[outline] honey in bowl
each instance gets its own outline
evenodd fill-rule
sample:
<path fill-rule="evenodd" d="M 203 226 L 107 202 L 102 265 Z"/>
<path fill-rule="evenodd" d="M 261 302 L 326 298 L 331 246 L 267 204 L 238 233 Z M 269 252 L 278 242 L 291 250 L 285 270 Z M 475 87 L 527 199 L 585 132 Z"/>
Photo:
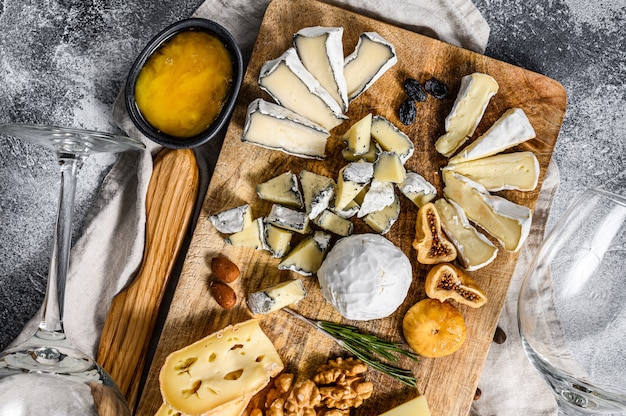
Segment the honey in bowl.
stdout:
<path fill-rule="evenodd" d="M 210 126 L 220 113 L 229 93 L 233 77 L 233 66 L 230 54 L 219 38 L 212 34 L 202 31 L 189 30 L 176 34 L 152 54 L 140 71 L 135 86 L 135 98 L 138 109 L 146 120 L 155 128 L 173 137 L 186 138 L 200 134 Z"/>

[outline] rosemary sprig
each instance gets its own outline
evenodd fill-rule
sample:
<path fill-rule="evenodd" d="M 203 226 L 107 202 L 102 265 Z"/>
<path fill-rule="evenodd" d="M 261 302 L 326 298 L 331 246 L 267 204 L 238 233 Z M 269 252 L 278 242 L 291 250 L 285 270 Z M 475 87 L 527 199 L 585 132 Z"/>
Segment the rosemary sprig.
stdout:
<path fill-rule="evenodd" d="M 399 359 L 398 354 L 405 356 L 416 361 L 420 358 L 415 352 L 408 351 L 403 349 L 400 344 L 381 339 L 373 335 L 360 332 L 358 328 L 353 326 L 333 323 L 322 320 L 312 320 L 305 317 L 289 308 L 283 308 L 284 311 L 308 324 L 330 337 L 336 342 L 372 368 L 398 380 L 412 387 L 416 387 L 417 381 L 410 370 L 404 369 L 390 363 L 397 363 Z M 388 362 L 380 360 L 381 357 Z"/>

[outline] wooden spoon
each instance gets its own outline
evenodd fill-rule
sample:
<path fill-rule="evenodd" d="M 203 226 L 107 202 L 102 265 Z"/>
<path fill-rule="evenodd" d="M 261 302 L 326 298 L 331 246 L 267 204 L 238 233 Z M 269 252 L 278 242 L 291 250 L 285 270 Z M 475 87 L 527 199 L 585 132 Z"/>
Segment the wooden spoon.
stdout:
<path fill-rule="evenodd" d="M 147 193 L 146 206 L 146 240 L 142 265 L 133 282 L 113 299 L 100 339 L 97 360 L 116 382 L 129 405 L 130 409 L 134 409 L 137 399 L 141 377 L 160 306 L 173 268 L 177 259 L 191 220 L 198 191 L 199 175 L 193 151 L 188 149 L 176 150 L 163 148 L 156 157 Z"/>

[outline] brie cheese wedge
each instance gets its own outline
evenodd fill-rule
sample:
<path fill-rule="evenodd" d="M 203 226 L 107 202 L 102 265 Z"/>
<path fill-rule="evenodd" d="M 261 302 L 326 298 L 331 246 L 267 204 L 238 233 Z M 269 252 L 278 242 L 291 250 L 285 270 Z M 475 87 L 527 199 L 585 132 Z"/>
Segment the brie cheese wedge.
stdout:
<path fill-rule="evenodd" d="M 309 230 L 309 219 L 306 213 L 282 206 L 278 204 L 273 204 L 268 215 L 265 219 L 265 222 L 287 230 L 294 231 L 301 234 L 306 234 Z"/>
<path fill-rule="evenodd" d="M 407 135 L 400 130 L 388 120 L 381 116 L 375 116 L 372 121 L 371 130 L 371 134 L 374 139 L 380 146 L 383 150 L 397 153 L 403 164 L 411 157 L 414 151 L 414 144 Z"/>
<path fill-rule="evenodd" d="M 250 143 L 273 150 L 279 150 L 292 155 L 306 158 L 323 159 L 325 155 L 326 143 L 330 134 L 327 130 L 304 117 L 292 111 L 278 105 L 260 99 L 256 99 L 249 104 L 241 140 Z"/>
<path fill-rule="evenodd" d="M 528 236 L 532 220 L 532 214 L 530 209 L 501 197 L 492 195 L 481 185 L 459 174 L 447 170 L 443 171 L 444 189 L 444 194 L 447 199 L 456 202 L 463 210 L 468 218 L 498 240 L 507 251 L 515 252 L 519 250 Z"/>
<path fill-rule="evenodd" d="M 394 46 L 375 32 L 365 32 L 360 35 L 356 48 L 344 61 L 344 75 L 346 79 L 348 98 L 351 102 L 364 92 L 372 85 L 390 68 L 397 63 L 397 56 Z"/>
<path fill-rule="evenodd" d="M 306 170 L 302 170 L 299 175 L 301 185 L 304 197 L 304 204 L 307 215 L 311 220 L 315 218 L 329 206 L 335 195 L 335 184 L 334 180 L 325 176 L 316 174 Z"/>
<path fill-rule="evenodd" d="M 267 62 L 262 66 L 259 77 L 259 86 L 265 91 L 280 105 L 306 118 L 328 130 L 330 130 L 343 122 L 347 118 L 343 113 L 341 107 L 304 66 L 297 56 L 296 50 L 292 46 L 278 58 Z"/>
<path fill-rule="evenodd" d="M 250 206 L 247 204 L 243 204 L 243 205 L 222 211 L 216 214 L 209 216 L 209 220 L 218 231 L 224 234 L 232 234 L 243 230 L 244 228 L 252 223 L 252 214 Z"/>
<path fill-rule="evenodd" d="M 316 273 L 321 265 L 330 245 L 331 235 L 317 230 L 316 232 L 307 236 L 287 254 L 279 264 L 278 267 L 279 270 L 291 270 L 301 275 L 308 276 Z"/>
<path fill-rule="evenodd" d="M 394 194 L 394 202 L 380 210 L 368 214 L 363 218 L 364 222 L 372 228 L 376 232 L 382 235 L 386 234 L 391 228 L 398 218 L 400 213 L 400 202 L 398 196 Z"/>
<path fill-rule="evenodd" d="M 256 186 L 256 190 L 257 194 L 261 199 L 293 208 L 303 208 L 303 200 L 302 195 L 299 189 L 296 175 L 291 172 L 284 172 L 284 173 Z"/>
<path fill-rule="evenodd" d="M 524 142 L 535 137 L 535 132 L 529 120 L 523 110 L 519 108 L 513 108 L 508 110 L 482 135 L 456 155 L 449 160 L 450 164 L 460 163 L 465 161 L 474 160 L 494 155 Z"/>
<path fill-rule="evenodd" d="M 368 162 L 351 162 L 345 166 L 339 171 L 337 183 L 337 188 L 335 202 L 335 209 L 339 210 L 343 210 L 370 182 L 373 177 L 373 164 Z"/>
<path fill-rule="evenodd" d="M 451 155 L 464 143 L 471 137 L 482 118 L 490 100 L 497 92 L 499 88 L 498 84 L 494 78 L 486 74 L 480 73 L 473 73 L 462 78 L 459 91 L 451 111 L 445 120 L 445 129 L 446 133 L 437 140 L 435 146 L 438 152 L 447 157 Z"/>
<path fill-rule="evenodd" d="M 343 27 L 323 27 L 317 26 L 300 29 L 293 37 L 293 44 L 304 67 L 318 80 L 322 87 L 328 91 L 333 98 L 341 107 L 345 113 L 348 109 L 347 87 L 343 69 L 344 60 L 342 39 L 343 33 Z"/>
<path fill-rule="evenodd" d="M 406 176 L 404 181 L 398 185 L 399 190 L 418 207 L 420 207 L 431 201 L 436 197 L 437 191 L 433 185 L 416 172 L 411 171 L 407 171 Z"/>
<path fill-rule="evenodd" d="M 247 304 L 250 310 L 254 314 L 264 314 L 272 312 L 298 302 L 306 297 L 307 293 L 305 287 L 300 279 L 295 279 L 280 283 L 256 292 L 251 293 L 248 297 Z"/>

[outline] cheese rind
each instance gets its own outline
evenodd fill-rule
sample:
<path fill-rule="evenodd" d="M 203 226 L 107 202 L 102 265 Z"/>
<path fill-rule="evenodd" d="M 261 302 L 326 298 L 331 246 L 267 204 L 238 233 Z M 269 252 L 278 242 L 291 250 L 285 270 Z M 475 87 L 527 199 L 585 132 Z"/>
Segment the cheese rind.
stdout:
<path fill-rule="evenodd" d="M 524 111 L 519 108 L 513 108 L 508 110 L 482 135 L 456 155 L 449 160 L 450 164 L 460 163 L 465 161 L 474 160 L 494 155 L 522 143 L 535 137 L 535 132 L 531 124 Z"/>
<path fill-rule="evenodd" d="M 268 215 L 265 219 L 265 222 L 287 230 L 294 231 L 304 235 L 309 229 L 309 220 L 306 213 L 282 206 L 278 204 L 273 204 Z"/>
<path fill-rule="evenodd" d="M 498 154 L 479 159 L 459 163 L 446 166 L 443 170 L 451 170 L 481 184 L 489 191 L 513 190 L 528 191 L 534 190 L 538 183 L 540 166 L 537 158 L 531 151 Z"/>
<path fill-rule="evenodd" d="M 394 199 L 393 203 L 378 211 L 370 213 L 363 217 L 364 222 L 372 228 L 376 232 L 382 235 L 386 234 L 391 228 L 398 218 L 400 213 L 400 202 L 398 196 L 394 194 Z"/>
<path fill-rule="evenodd" d="M 431 415 L 426 399 L 425 395 L 420 395 L 415 398 L 408 401 L 392 409 L 379 415 L 380 416 L 429 416 Z"/>
<path fill-rule="evenodd" d="M 264 200 L 294 208 L 303 208 L 303 198 L 298 186 L 297 176 L 291 172 L 287 171 L 256 186 L 257 195 Z"/>
<path fill-rule="evenodd" d="M 309 219 L 313 220 L 322 212 L 329 207 L 330 202 L 333 200 L 336 186 L 334 180 L 328 177 L 311 172 L 303 169 L 299 174 L 300 184 L 301 184 L 304 197 L 304 206 Z"/>
<path fill-rule="evenodd" d="M 333 98 L 341 107 L 345 113 L 348 109 L 347 87 L 343 69 L 344 60 L 342 39 L 343 33 L 343 27 L 324 27 L 316 26 L 300 29 L 293 37 L 293 44 L 304 67 L 318 80 L 322 87 L 328 91 Z"/>
<path fill-rule="evenodd" d="M 404 181 L 398 185 L 399 190 L 418 207 L 420 207 L 433 200 L 437 196 L 437 191 L 435 187 L 418 173 L 411 171 L 407 171 L 406 176 Z"/>
<path fill-rule="evenodd" d="M 324 159 L 327 140 L 330 134 L 327 130 L 304 117 L 288 109 L 259 98 L 254 100 L 249 104 L 241 140 L 250 143 L 273 150 L 278 150 L 288 154 L 305 158 Z"/>
<path fill-rule="evenodd" d="M 243 205 L 222 211 L 216 214 L 209 216 L 209 220 L 220 233 L 227 234 L 232 234 L 243 230 L 244 228 L 252 223 L 252 213 L 249 204 L 243 204 Z"/>
<path fill-rule="evenodd" d="M 264 226 L 264 244 L 274 258 L 281 258 L 288 253 L 290 249 L 291 239 L 294 232 L 273 225 L 267 222 Z"/>
<path fill-rule="evenodd" d="M 397 57 L 395 49 L 393 45 L 375 32 L 366 32 L 361 34 L 355 49 L 344 61 L 344 74 L 347 85 L 347 90 L 349 101 L 352 101 L 362 94 L 390 68 L 397 63 Z"/>
<path fill-rule="evenodd" d="M 335 203 L 335 209 L 339 210 L 343 210 L 364 188 L 370 182 L 373 177 L 373 164 L 369 162 L 352 162 L 340 169 L 338 176 Z"/>
<path fill-rule="evenodd" d="M 291 270 L 302 275 L 307 276 L 316 273 L 322 263 L 330 244 L 331 235 L 317 230 L 316 232 L 307 236 L 292 250 L 284 258 L 278 265 L 278 270 Z"/>
<path fill-rule="evenodd" d="M 280 283 L 256 292 L 251 293 L 248 297 L 247 304 L 250 310 L 254 314 L 263 314 L 272 312 L 298 302 L 306 297 L 307 293 L 305 287 L 300 279 L 295 279 Z"/>
<path fill-rule="evenodd" d="M 279 58 L 268 61 L 262 66 L 259 77 L 259 87 L 265 91 L 280 105 L 306 118 L 328 130 L 332 129 L 348 118 L 343 113 L 341 107 L 304 66 L 298 57 L 294 47 L 287 49 Z"/>
<path fill-rule="evenodd" d="M 474 132 L 482 118 L 490 100 L 497 92 L 499 88 L 498 84 L 494 78 L 486 74 L 480 73 L 474 73 L 462 77 L 459 90 L 451 111 L 445 119 L 445 129 L 446 133 L 437 140 L 435 146 L 438 152 L 448 157 L 454 153 Z"/>
<path fill-rule="evenodd" d="M 365 195 L 363 201 L 357 214 L 357 218 L 362 218 L 368 214 L 379 211 L 393 203 L 395 199 L 394 186 L 392 182 L 383 182 L 373 179 L 369 188 L 369 189 Z"/>
<path fill-rule="evenodd" d="M 374 139 L 380 146 L 383 150 L 397 153 L 403 164 L 411 157 L 414 151 L 414 145 L 408 136 L 387 119 L 381 116 L 374 116 L 372 121 L 371 134 Z"/>
<path fill-rule="evenodd" d="M 274 346 L 254 318 L 235 325 L 229 326 L 169 355 L 162 366 L 159 376 L 161 394 L 166 404 L 184 414 L 201 414 L 220 411 L 222 406 L 228 406 L 237 401 L 248 399 L 265 387 L 273 376 L 277 375 L 285 367 Z"/>

